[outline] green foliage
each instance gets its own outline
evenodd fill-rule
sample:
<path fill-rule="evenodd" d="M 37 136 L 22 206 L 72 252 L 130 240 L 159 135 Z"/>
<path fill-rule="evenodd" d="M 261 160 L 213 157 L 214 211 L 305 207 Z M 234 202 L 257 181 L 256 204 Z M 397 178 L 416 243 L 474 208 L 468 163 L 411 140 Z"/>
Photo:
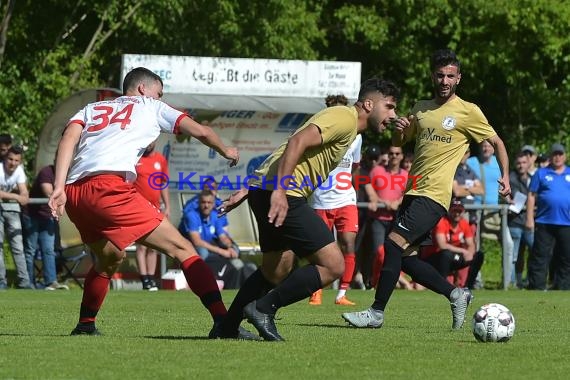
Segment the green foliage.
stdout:
<path fill-rule="evenodd" d="M 89 87 L 118 87 L 121 55 L 125 53 L 293 59 L 320 59 L 362 61 L 362 79 L 375 75 L 390 78 L 404 90 L 398 111 L 404 115 L 416 100 L 431 97 L 428 58 L 433 50 L 444 47 L 455 48 L 462 62 L 463 79 L 458 91 L 461 97 L 480 105 L 489 120 L 511 147 L 519 146 L 524 142 L 544 147 L 557 140 L 569 143 L 570 101 L 570 8 L 565 0 L 450 0 L 436 1 L 414 0 L 379 0 L 346 2 L 337 0 L 277 0 L 255 1 L 233 0 L 102 0 L 67 2 L 56 0 L 43 0 L 41 8 L 33 0 L 18 0 L 7 31 L 7 40 L 0 80 L 0 119 L 3 131 L 7 129 L 21 142 L 28 146 L 28 161 L 33 159 L 39 131 L 56 103 L 77 90 Z"/>
<path fill-rule="evenodd" d="M 277 326 L 287 341 L 282 343 L 208 340 L 206 336 L 211 326 L 210 318 L 197 297 L 190 292 L 161 291 L 153 293 L 138 291 L 111 291 L 98 316 L 98 326 L 105 335 L 97 337 L 67 336 L 76 323 L 81 296 L 78 290 L 50 292 L 9 290 L 0 295 L 0 350 L 0 378 L 34 379 L 38 378 L 59 379 L 289 379 L 375 378 L 390 379 L 471 379 L 475 378 L 536 379 L 561 379 L 566 377 L 570 367 L 568 360 L 567 317 L 570 312 L 570 299 L 565 292 L 497 291 L 477 291 L 469 313 L 473 313 L 476 307 L 489 302 L 499 302 L 509 307 L 515 316 L 516 328 L 514 338 L 508 343 L 477 343 L 471 333 L 469 323 L 459 331 L 450 331 L 451 317 L 447 300 L 429 291 L 420 292 L 396 290 L 390 303 L 384 327 L 377 330 L 348 328 L 340 316 L 342 312 L 362 309 L 370 304 L 373 294 L 369 291 L 349 291 L 349 296 L 357 303 L 357 307 L 339 307 L 333 303 L 335 291 L 325 290 L 322 306 L 309 306 L 305 300 L 279 311 Z M 236 292 L 224 291 L 223 297 L 227 303 L 234 298 Z"/>

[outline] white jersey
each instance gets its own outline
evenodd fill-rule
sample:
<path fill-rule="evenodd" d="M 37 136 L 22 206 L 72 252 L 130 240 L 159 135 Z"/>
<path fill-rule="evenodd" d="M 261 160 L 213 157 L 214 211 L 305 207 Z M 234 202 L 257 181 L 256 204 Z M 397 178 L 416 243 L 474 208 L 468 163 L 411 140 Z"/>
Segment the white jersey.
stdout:
<path fill-rule="evenodd" d="M 185 114 L 158 100 L 152 98 L 140 96 L 123 96 L 112 100 L 93 103 L 86 106 L 70 119 L 70 123 L 79 123 L 84 127 L 71 166 L 66 183 L 72 183 L 82 178 L 98 174 L 115 173 L 124 177 L 127 181 L 132 182 L 136 179 L 136 171 L 135 166 L 148 145 L 158 138 L 161 131 L 175 134 L 179 122 Z"/>
<path fill-rule="evenodd" d="M 22 165 L 18 166 L 11 175 L 7 175 L 5 172 L 3 163 L 0 160 L 0 190 L 6 192 L 10 193 L 18 189 L 18 184 L 26 184 L 27 179 Z M 7 211 L 20 211 L 20 205 L 15 201 L 2 201 L 0 198 L 0 209 Z M 1 225 L 0 228 L 4 228 Z"/>
<path fill-rule="evenodd" d="M 324 180 L 322 184 L 315 190 L 309 200 L 309 203 L 313 209 L 322 209 L 329 210 L 338 208 L 349 205 L 356 205 L 356 193 L 352 185 L 352 165 L 360 162 L 361 156 L 362 137 L 359 133 L 352 143 L 339 164 L 334 170 L 329 173 L 328 178 Z"/>

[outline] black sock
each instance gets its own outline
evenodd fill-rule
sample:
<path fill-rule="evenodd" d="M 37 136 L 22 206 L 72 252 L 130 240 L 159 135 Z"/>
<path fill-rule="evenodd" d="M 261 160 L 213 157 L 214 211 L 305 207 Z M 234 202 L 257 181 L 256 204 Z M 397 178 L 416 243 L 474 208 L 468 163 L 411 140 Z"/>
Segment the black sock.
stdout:
<path fill-rule="evenodd" d="M 240 288 L 231 304 L 223 323 L 223 329 L 230 332 L 237 330 L 243 318 L 243 308 L 248 304 L 266 294 L 269 290 L 273 288 L 273 284 L 266 280 L 259 268 L 252 274 L 251 274 Z"/>
<path fill-rule="evenodd" d="M 385 253 L 384 261 L 377 286 L 375 296 L 375 300 L 372 305 L 372 309 L 384 311 L 394 289 L 398 281 L 401 269 L 402 261 L 402 255 L 404 250 L 390 239 L 387 239 L 384 245 Z"/>
<path fill-rule="evenodd" d="M 468 276 L 467 275 L 466 285 L 469 289 L 473 289 L 475 285 L 477 275 L 481 268 L 483 264 L 484 260 L 484 255 L 482 251 L 477 251 L 474 256 L 473 261 L 469 267 Z"/>
<path fill-rule="evenodd" d="M 449 299 L 451 293 L 455 287 L 448 282 L 432 265 L 422 260 L 416 255 L 414 256 L 408 256 L 403 258 L 402 263 L 402 269 L 411 276 L 414 281 L 437 293 L 445 296 Z"/>
<path fill-rule="evenodd" d="M 272 291 L 257 301 L 257 309 L 261 312 L 268 314 L 274 314 L 280 308 L 295 303 L 308 297 L 317 290 L 323 288 L 318 270 L 315 265 L 308 265 L 294 271 L 280 284 Z"/>

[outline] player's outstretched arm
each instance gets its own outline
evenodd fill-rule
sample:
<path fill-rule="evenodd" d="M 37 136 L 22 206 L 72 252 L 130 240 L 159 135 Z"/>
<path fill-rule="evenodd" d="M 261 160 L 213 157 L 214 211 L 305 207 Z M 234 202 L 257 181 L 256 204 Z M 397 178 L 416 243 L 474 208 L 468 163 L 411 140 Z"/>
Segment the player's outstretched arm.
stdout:
<path fill-rule="evenodd" d="M 72 160 L 75 148 L 79 141 L 83 127 L 78 123 L 71 123 L 66 127 L 57 149 L 55 165 L 55 176 L 54 189 L 48 201 L 53 216 L 57 218 L 63 214 L 66 201 L 66 197 L 64 189 L 67 176 Z"/>
<path fill-rule="evenodd" d="M 210 127 L 202 125 L 188 117 L 184 117 L 180 122 L 180 129 L 183 134 L 190 135 L 209 147 L 214 149 L 226 159 L 230 160 L 230 166 L 235 166 L 239 160 L 239 153 L 236 147 L 229 147 L 224 144 L 219 137 Z"/>
<path fill-rule="evenodd" d="M 501 172 L 502 177 L 498 181 L 500 186 L 499 191 L 500 195 L 508 198 L 511 194 L 510 182 L 509 175 L 509 163 L 508 154 L 505 146 L 502 140 L 498 135 L 495 135 L 487 140 L 494 148 L 497 159 Z"/>
<path fill-rule="evenodd" d="M 232 194 L 226 199 L 223 202 L 217 209 L 219 217 L 225 215 L 232 210 L 236 208 L 247 199 L 248 195 L 248 188 L 243 188 Z"/>

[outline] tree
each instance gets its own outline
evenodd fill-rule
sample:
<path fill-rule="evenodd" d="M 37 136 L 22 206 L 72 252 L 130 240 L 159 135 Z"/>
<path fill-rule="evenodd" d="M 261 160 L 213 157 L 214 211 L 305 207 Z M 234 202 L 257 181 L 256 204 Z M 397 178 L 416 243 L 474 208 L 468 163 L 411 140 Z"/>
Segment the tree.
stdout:
<path fill-rule="evenodd" d="M 40 129 L 57 102 L 83 87 L 119 87 L 121 55 L 125 53 L 147 54 L 359 61 L 363 63 L 362 78 L 376 75 L 392 79 L 401 86 L 403 93 L 398 112 L 404 114 L 417 99 L 431 97 L 428 57 L 435 48 L 448 47 L 456 50 L 462 62 L 463 79 L 459 89 L 460 96 L 479 104 L 491 122 L 510 146 L 520 146 L 524 142 L 547 146 L 555 140 L 570 142 L 565 127 L 570 121 L 570 10 L 565 0 L 448 0 L 436 1 L 414 0 L 357 0 L 349 2 L 337 0 L 218 0 L 77 0 L 73 1 L 43 0 L 41 8 L 32 0 L 8 0 L 3 9 L 4 13 L 0 30 L 0 61 L 3 67 L 0 82 L 0 119 L 17 141 L 28 146 L 27 160 L 32 159 Z"/>

